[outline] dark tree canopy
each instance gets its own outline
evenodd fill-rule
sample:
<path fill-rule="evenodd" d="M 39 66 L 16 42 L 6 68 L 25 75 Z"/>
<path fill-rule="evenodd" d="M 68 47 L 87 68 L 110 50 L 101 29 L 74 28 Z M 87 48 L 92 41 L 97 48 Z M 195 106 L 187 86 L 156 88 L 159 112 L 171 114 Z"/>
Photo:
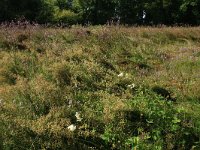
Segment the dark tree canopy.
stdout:
<path fill-rule="evenodd" d="M 170 25 L 175 24 L 179 24 L 200 25 L 200 0 L 16 0 L 0 0 L 0 21 L 9 21 L 23 17 L 31 21 L 36 21 L 39 23 L 55 23 L 62 22 L 70 24 L 81 23 L 104 24 L 110 21 L 117 21 L 123 24 L 139 24 L 150 25 L 163 24 Z"/>

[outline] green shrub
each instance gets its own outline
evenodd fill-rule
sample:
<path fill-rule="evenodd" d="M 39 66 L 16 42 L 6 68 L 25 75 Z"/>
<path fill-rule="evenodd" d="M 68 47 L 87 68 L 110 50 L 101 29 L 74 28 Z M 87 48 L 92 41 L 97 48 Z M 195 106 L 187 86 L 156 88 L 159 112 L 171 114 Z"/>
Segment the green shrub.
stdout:
<path fill-rule="evenodd" d="M 59 22 L 70 25 L 75 24 L 76 24 L 80 23 L 81 19 L 81 16 L 80 15 L 73 12 L 69 10 L 59 10 L 57 9 L 54 15 L 54 22 Z"/>

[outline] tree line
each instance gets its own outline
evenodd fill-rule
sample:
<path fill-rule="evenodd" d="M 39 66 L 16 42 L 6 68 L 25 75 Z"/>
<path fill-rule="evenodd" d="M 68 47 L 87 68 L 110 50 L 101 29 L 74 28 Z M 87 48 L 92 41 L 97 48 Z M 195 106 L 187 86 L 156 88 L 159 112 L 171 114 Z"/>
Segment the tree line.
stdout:
<path fill-rule="evenodd" d="M 27 20 L 34 21 L 42 24 L 45 23 L 54 23 L 79 24 L 91 23 L 92 24 L 105 24 L 109 22 L 124 24 L 152 25 L 163 24 L 170 25 L 177 24 L 200 25 L 200 0 L 0 0 L 0 22 L 16 20 L 23 17 Z"/>

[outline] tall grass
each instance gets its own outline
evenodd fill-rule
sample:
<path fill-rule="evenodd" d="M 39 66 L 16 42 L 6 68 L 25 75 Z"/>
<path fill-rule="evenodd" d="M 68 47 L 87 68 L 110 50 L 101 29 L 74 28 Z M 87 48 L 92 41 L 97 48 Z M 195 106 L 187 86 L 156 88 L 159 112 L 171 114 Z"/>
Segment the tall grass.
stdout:
<path fill-rule="evenodd" d="M 145 149 L 169 149 L 200 149 L 200 143 L 200 78 L 199 74 L 200 70 L 200 27 L 170 27 L 160 28 L 140 27 L 136 28 L 119 26 L 118 27 L 110 26 L 81 27 L 75 26 L 69 29 L 35 27 L 29 26 L 24 29 L 17 27 L 0 27 L 0 137 L 0 149 Z"/>

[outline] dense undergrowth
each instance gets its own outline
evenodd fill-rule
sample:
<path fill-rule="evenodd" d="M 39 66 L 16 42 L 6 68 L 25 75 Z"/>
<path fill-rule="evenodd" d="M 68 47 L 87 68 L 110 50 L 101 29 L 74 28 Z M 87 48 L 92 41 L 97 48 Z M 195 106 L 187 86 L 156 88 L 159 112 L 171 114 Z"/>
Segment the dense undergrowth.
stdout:
<path fill-rule="evenodd" d="M 144 28 L 135 28 L 100 26 L 94 27 L 73 27 L 69 29 L 56 29 L 36 27 L 29 27 L 25 29 L 14 28 L 0 28 L 0 149 L 78 149 L 124 149 L 159 150 L 164 149 L 168 150 L 177 149 L 200 149 L 200 28 Z"/>

